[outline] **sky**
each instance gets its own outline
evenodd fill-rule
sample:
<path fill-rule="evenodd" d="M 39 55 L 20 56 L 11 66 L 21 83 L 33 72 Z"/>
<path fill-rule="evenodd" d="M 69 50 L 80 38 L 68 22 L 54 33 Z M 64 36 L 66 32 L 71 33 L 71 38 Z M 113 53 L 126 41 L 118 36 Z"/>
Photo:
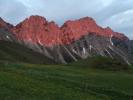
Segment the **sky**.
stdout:
<path fill-rule="evenodd" d="M 32 15 L 38 15 L 43 16 L 48 19 L 47 20 L 51 21 L 54 20 L 57 24 L 61 25 L 67 20 L 73 20 L 88 16 L 93 18 L 96 20 L 97 24 L 103 26 L 101 27 L 106 27 L 108 26 L 112 28 L 115 31 L 123 33 L 129 37 L 131 39 L 133 39 L 133 0 L 0 0 L 0 17 L 1 17 L 8 22 L 13 24 L 15 25 L 22 21 L 27 17 L 31 16 Z"/>

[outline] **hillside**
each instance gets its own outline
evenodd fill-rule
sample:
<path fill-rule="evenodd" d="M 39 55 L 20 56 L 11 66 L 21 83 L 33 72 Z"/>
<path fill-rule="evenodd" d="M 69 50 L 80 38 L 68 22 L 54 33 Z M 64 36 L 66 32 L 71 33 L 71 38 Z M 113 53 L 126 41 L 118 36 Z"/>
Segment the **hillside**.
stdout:
<path fill-rule="evenodd" d="M 109 58 L 110 57 L 95 56 L 93 57 L 90 58 L 90 57 L 86 59 L 77 61 L 78 62 L 73 62 L 68 64 L 68 65 L 73 66 L 87 68 L 101 69 L 104 70 L 116 71 L 125 70 L 130 70 L 130 66 L 129 66 L 123 62 L 121 62 L 121 60 Z"/>
<path fill-rule="evenodd" d="M 55 63 L 51 60 L 50 60 L 46 57 L 41 54 L 34 51 L 26 47 L 14 42 L 0 41 L 0 61 L 13 62 L 21 62 L 30 63 L 39 64 L 43 64 L 52 63 L 50 64 Z"/>
<path fill-rule="evenodd" d="M 23 64 L 11 63 L 9 64 L 5 63 L 1 63 L 0 66 L 0 99 L 3 100 L 132 100 L 133 98 L 133 71 L 131 70 L 126 72 L 122 71 L 106 71 L 95 69 L 80 67 L 73 66 L 55 65 L 43 65 Z"/>

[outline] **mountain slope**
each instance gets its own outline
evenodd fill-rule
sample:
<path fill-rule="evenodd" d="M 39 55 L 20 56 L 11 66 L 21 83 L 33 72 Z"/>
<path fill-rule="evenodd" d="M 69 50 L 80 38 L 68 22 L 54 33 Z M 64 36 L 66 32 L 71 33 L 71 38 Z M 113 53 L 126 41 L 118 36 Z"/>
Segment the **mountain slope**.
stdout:
<path fill-rule="evenodd" d="M 95 56 L 90 58 L 89 58 L 82 60 L 82 59 L 76 62 L 69 63 L 68 65 L 73 66 L 81 67 L 82 66 L 84 68 L 91 68 L 104 70 L 113 71 L 122 71 L 131 70 L 131 68 L 124 63 L 122 62 L 118 59 L 114 59 L 107 57 L 99 56 Z"/>
<path fill-rule="evenodd" d="M 50 64 L 54 63 L 54 62 L 41 54 L 34 51 L 26 47 L 14 42 L 14 43 L 6 41 L 0 41 L 0 61 L 15 62 L 19 62 L 30 63 L 45 64 L 52 63 Z"/>
<path fill-rule="evenodd" d="M 116 41 L 116 38 L 105 37 L 99 36 L 95 34 L 91 34 L 91 35 L 84 36 L 82 37 L 78 40 L 69 45 L 66 45 L 67 52 L 70 51 L 68 52 L 70 53 L 65 56 L 64 54 L 64 58 L 67 62 L 67 60 L 66 56 L 67 56 L 69 60 L 72 59 L 76 61 L 78 61 L 78 59 L 86 59 L 86 58 L 94 56 L 99 55 L 103 56 L 117 59 L 123 61 L 121 62 L 125 62 L 129 64 L 130 58 L 129 59 L 127 51 L 129 49 L 127 48 L 128 46 L 124 48 L 125 47 L 120 46 L 121 48 L 117 47 L 121 44 L 114 42 Z M 122 43 L 122 42 L 123 41 L 119 42 Z"/>

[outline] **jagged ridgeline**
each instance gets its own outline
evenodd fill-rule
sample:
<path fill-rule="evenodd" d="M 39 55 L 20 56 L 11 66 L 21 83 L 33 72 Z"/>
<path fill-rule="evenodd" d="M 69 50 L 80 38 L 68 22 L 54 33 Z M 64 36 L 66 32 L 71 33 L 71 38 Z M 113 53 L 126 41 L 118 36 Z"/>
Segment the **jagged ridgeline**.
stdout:
<path fill-rule="evenodd" d="M 66 64 L 70 62 L 78 61 L 82 59 L 86 59 L 90 57 L 96 56 L 98 55 L 111 58 L 111 59 L 115 59 L 120 60 L 120 61 L 130 65 L 132 63 L 133 59 L 133 42 L 128 39 L 123 33 L 114 32 L 110 27 L 104 28 L 96 24 L 95 20 L 89 17 L 82 18 L 77 20 L 71 20 L 67 21 L 60 27 L 54 22 L 48 22 L 44 17 L 38 16 L 32 16 L 19 23 L 18 25 L 14 26 L 8 23 L 1 19 L 0 20 L 0 40 L 3 41 L 13 42 L 8 44 L 8 46 L 9 50 L 13 50 L 13 47 L 9 46 L 10 45 L 14 43 L 15 44 L 16 43 L 25 47 L 29 49 L 33 52 L 39 53 L 39 55 L 41 55 L 46 59 L 51 60 L 51 62 L 47 61 L 50 63 L 53 62 L 62 64 Z M 22 48 L 23 52 L 26 50 Z M 17 50 L 13 52 L 18 52 Z M 9 51 L 5 50 L 4 52 Z M 24 55 L 26 56 L 25 58 L 29 56 Z M 22 50 L 17 49 L 20 51 Z M 2 43 L 3 46 L 3 42 Z"/>

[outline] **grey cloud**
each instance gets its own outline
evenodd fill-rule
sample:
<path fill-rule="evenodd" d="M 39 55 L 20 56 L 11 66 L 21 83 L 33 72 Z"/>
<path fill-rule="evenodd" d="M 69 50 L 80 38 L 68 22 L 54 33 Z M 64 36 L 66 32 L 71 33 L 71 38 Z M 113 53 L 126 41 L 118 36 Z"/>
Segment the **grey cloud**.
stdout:
<path fill-rule="evenodd" d="M 23 17 L 27 16 L 27 8 L 21 3 L 16 0 L 0 0 L 0 9 L 1 9 L 0 13 L 0 17 L 1 17 L 7 21 L 8 21 L 13 24 L 16 24 L 23 19 Z"/>
<path fill-rule="evenodd" d="M 108 19 L 110 17 L 120 13 L 124 12 L 128 10 L 133 9 L 133 4 L 132 6 L 133 2 L 132 0 L 114 0 L 112 3 L 100 11 L 98 12 L 100 13 L 96 13 L 97 19 L 102 20 Z M 98 14 L 100 16 L 97 16 Z"/>

